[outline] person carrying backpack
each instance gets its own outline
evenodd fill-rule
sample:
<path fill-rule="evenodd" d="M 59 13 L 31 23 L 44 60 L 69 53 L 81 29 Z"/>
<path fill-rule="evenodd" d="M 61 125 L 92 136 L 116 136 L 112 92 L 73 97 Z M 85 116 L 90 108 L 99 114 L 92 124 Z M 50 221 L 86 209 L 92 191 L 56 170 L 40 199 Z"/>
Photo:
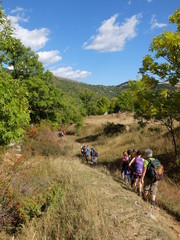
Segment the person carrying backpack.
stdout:
<path fill-rule="evenodd" d="M 150 191 L 151 195 L 151 203 L 154 207 L 156 204 L 156 197 L 158 186 L 158 180 L 161 180 L 163 177 L 163 167 L 159 161 L 158 159 L 153 158 L 153 151 L 150 149 L 146 149 L 145 152 L 146 160 L 144 160 L 142 177 L 141 182 L 144 183 L 144 195 L 143 197 L 146 202 L 148 199 L 148 194 Z"/>
<path fill-rule="evenodd" d="M 94 149 L 93 153 L 92 160 L 94 164 L 97 164 L 97 160 L 98 154 Z"/>
<path fill-rule="evenodd" d="M 81 154 L 84 155 L 85 155 L 86 149 L 84 143 L 81 147 Z"/>
<path fill-rule="evenodd" d="M 128 156 L 127 152 L 125 151 L 124 150 L 123 155 L 121 166 L 121 175 L 123 180 L 125 180 L 125 174 L 126 164 Z"/>
<path fill-rule="evenodd" d="M 141 152 L 138 150 L 136 153 L 136 155 L 129 164 L 130 167 L 133 163 L 134 164 L 133 171 L 133 177 L 134 181 L 133 186 L 135 192 L 137 192 L 137 182 L 139 179 L 139 190 L 138 195 L 141 196 L 142 194 L 142 186 L 141 179 L 143 170 L 143 166 L 144 160 L 141 156 Z"/>
<path fill-rule="evenodd" d="M 94 150 L 92 146 L 91 148 L 90 153 L 91 158 L 91 162 L 93 159 L 93 154 Z"/>
<path fill-rule="evenodd" d="M 133 189 L 134 183 L 134 162 L 133 162 L 129 165 L 130 175 L 131 186 Z M 132 159 L 136 158 L 138 150 L 139 149 L 134 148 L 132 152 L 131 153 L 131 161 L 130 159 L 129 164 L 132 160 Z"/>
<path fill-rule="evenodd" d="M 89 150 L 89 146 L 87 144 L 87 147 L 85 153 L 86 162 L 88 163 L 89 156 L 90 152 Z"/>

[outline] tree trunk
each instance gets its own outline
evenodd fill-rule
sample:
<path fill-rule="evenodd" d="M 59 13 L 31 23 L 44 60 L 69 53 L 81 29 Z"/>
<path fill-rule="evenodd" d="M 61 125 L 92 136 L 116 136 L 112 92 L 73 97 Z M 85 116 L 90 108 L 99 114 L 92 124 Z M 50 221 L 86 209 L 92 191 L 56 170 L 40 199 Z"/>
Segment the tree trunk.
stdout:
<path fill-rule="evenodd" d="M 176 141 L 174 131 L 172 127 L 170 131 L 173 139 L 174 150 L 175 152 L 175 158 L 177 161 L 178 154 Z"/>
<path fill-rule="evenodd" d="M 166 127 L 170 133 L 172 137 L 174 147 L 175 159 L 176 160 L 177 160 L 178 154 L 176 141 L 173 127 L 173 119 L 174 118 L 170 117 L 166 120 L 168 121 L 162 121 L 163 123 Z"/>

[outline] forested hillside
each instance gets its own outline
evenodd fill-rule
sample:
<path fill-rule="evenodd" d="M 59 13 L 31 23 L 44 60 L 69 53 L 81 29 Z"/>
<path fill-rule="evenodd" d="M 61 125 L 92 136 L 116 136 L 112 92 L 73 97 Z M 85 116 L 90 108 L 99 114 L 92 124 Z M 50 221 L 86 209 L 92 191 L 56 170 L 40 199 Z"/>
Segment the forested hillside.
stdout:
<path fill-rule="evenodd" d="M 68 94 L 76 98 L 80 93 L 86 90 L 88 90 L 94 93 L 95 95 L 95 99 L 97 100 L 101 97 L 106 97 L 110 99 L 114 98 L 112 97 L 116 97 L 119 95 L 120 91 L 127 89 L 128 85 L 128 82 L 126 82 L 116 86 L 110 86 L 98 85 L 94 85 L 86 84 L 81 82 L 75 81 L 68 79 L 61 78 L 59 77 L 55 77 L 54 80 L 53 80 L 56 85 Z"/>

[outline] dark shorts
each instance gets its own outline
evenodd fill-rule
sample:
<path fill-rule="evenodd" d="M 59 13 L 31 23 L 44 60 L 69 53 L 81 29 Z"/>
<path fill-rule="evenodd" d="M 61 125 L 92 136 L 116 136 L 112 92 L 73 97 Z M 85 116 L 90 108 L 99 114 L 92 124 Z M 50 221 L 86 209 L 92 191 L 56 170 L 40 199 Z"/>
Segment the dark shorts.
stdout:
<path fill-rule="evenodd" d="M 138 174 L 133 174 L 133 176 L 134 180 L 139 179 L 143 178 L 142 177 L 142 175 Z"/>

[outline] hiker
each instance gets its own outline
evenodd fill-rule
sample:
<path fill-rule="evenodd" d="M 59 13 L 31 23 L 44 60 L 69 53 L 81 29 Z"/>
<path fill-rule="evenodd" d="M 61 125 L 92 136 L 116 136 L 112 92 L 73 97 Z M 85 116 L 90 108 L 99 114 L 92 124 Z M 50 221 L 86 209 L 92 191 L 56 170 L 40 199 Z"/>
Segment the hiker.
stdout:
<path fill-rule="evenodd" d="M 153 157 L 153 151 L 150 149 L 146 149 L 145 151 L 145 155 L 146 159 L 144 160 L 143 169 L 142 177 L 141 181 L 142 185 L 144 182 L 144 194 L 143 198 L 146 202 L 148 199 L 148 194 L 150 190 L 151 196 L 151 203 L 154 207 L 156 205 L 156 201 L 155 203 L 157 190 L 158 185 L 158 181 L 153 182 L 148 176 L 147 167 L 149 163 L 149 161 L 153 161 L 156 159 L 154 158 Z"/>
<path fill-rule="evenodd" d="M 91 162 L 93 158 L 93 151 L 94 153 L 93 147 L 91 147 L 90 154 L 91 158 Z"/>
<path fill-rule="evenodd" d="M 64 134 L 61 130 L 59 133 L 59 137 L 63 137 L 64 135 Z"/>
<path fill-rule="evenodd" d="M 122 162 L 121 165 L 122 163 L 121 168 L 121 174 L 123 181 L 125 177 L 125 170 L 126 160 L 128 156 L 126 151 L 124 151 L 123 154 Z"/>
<path fill-rule="evenodd" d="M 97 164 L 97 160 L 98 154 L 94 149 L 92 158 L 93 164 Z"/>
<path fill-rule="evenodd" d="M 131 185 L 132 189 L 134 185 L 134 173 L 133 175 L 134 169 L 134 161 L 129 167 L 130 173 L 130 177 Z M 131 160 L 128 162 L 130 163 L 132 159 L 136 157 L 137 155 L 138 148 L 137 150 L 135 147 L 131 153 Z"/>
<path fill-rule="evenodd" d="M 85 155 L 86 149 L 84 143 L 81 147 L 81 154 L 84 155 Z"/>
<path fill-rule="evenodd" d="M 141 181 L 143 169 L 144 160 L 141 156 L 141 152 L 138 150 L 135 157 L 133 158 L 129 164 L 130 167 L 133 163 L 134 164 L 133 171 L 133 177 L 134 181 L 133 186 L 135 192 L 137 192 L 137 182 L 139 179 L 139 188 L 138 195 L 141 196 L 142 196 L 142 183 Z"/>
<path fill-rule="evenodd" d="M 129 168 L 129 164 L 132 158 L 132 156 L 131 152 L 132 154 L 131 150 L 128 150 L 127 152 L 127 156 L 125 166 L 125 180 L 126 182 L 130 182 L 131 178 L 131 169 Z"/>
<path fill-rule="evenodd" d="M 89 154 L 89 146 L 87 144 L 87 147 L 85 151 L 85 155 L 86 161 L 88 164 Z"/>

